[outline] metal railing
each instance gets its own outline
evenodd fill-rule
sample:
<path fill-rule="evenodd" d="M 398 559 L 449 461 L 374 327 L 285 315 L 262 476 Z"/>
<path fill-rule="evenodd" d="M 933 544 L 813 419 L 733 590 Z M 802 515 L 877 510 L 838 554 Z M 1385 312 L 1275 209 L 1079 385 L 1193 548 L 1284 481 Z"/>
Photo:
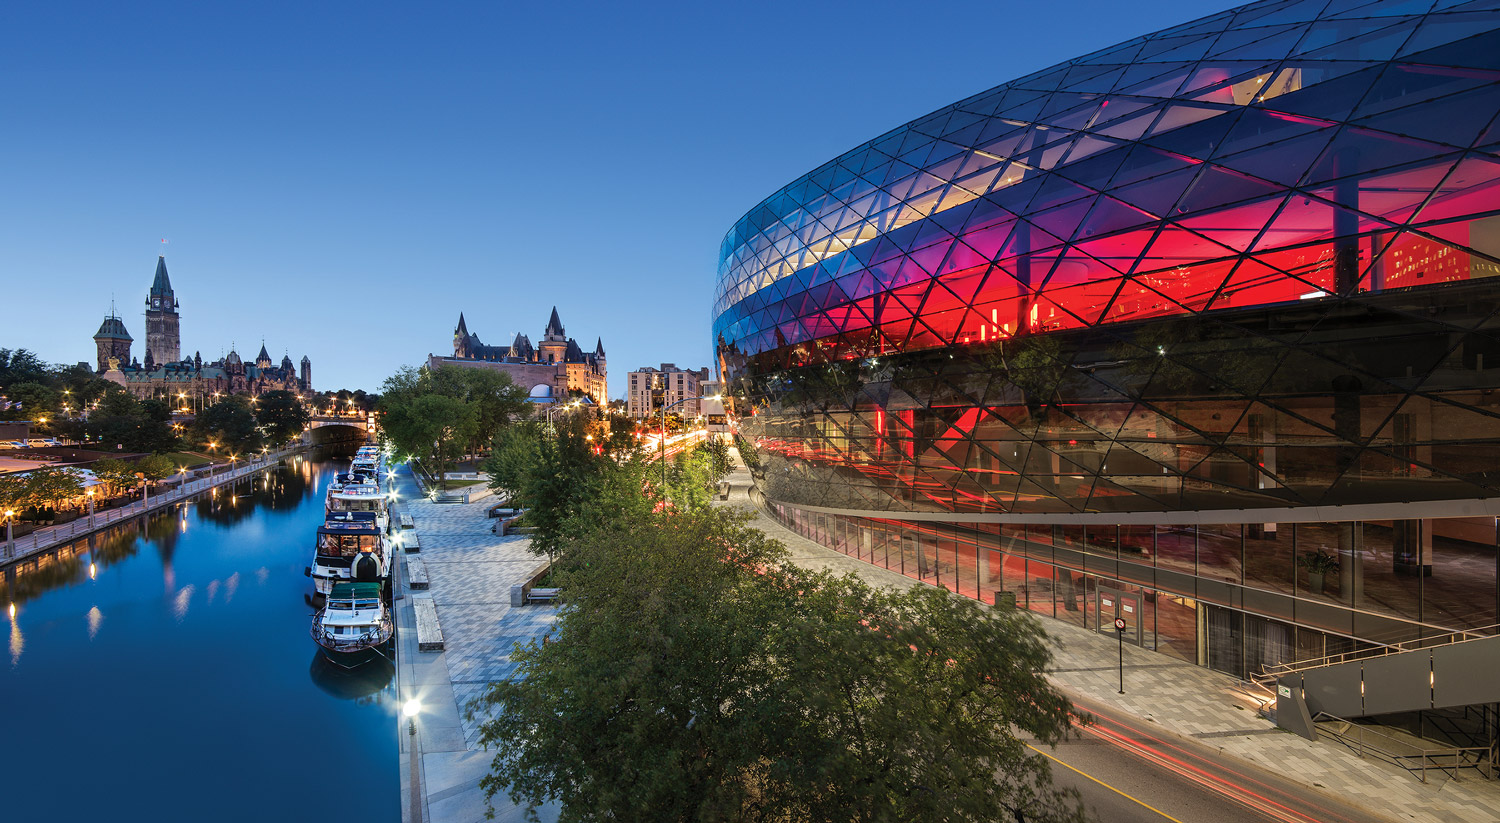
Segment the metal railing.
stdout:
<path fill-rule="evenodd" d="M 1494 752 L 1488 747 L 1423 746 L 1397 737 L 1374 727 L 1357 723 L 1320 711 L 1313 719 L 1320 733 L 1328 735 L 1354 751 L 1362 758 L 1370 755 L 1393 763 L 1420 777 L 1421 782 L 1426 783 L 1428 769 L 1439 769 L 1457 781 L 1459 769 L 1471 768 L 1483 774 L 1486 779 L 1494 780 Z"/>
<path fill-rule="evenodd" d="M 1286 675 L 1347 662 L 1377 658 L 1399 653 L 1431 648 L 1490 637 L 1500 633 L 1500 623 L 1487 626 L 1460 630 L 1317 658 L 1274 665 L 1265 667 L 1262 673 L 1253 678 L 1257 683 L 1264 685 Z"/>
<path fill-rule="evenodd" d="M 178 484 L 171 489 L 113 509 L 82 516 L 66 524 L 42 528 L 10 541 L 4 541 L 3 527 L 0 527 L 0 565 L 18 561 L 102 529 L 108 525 L 129 520 L 160 507 L 164 507 L 223 484 L 253 474 L 298 449 L 294 447 L 248 461 L 240 467 L 232 467 L 227 471 Z"/>

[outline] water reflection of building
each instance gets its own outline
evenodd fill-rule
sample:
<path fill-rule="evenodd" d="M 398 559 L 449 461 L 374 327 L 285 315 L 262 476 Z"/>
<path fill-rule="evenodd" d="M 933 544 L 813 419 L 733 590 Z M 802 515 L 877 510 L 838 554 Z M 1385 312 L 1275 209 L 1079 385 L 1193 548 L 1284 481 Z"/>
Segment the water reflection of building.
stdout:
<path fill-rule="evenodd" d="M 772 515 L 804 535 L 855 557 L 977 597 L 1099 630 L 1128 615 L 1134 640 L 1161 653 L 1244 677 L 1272 664 L 1497 623 L 1496 535 L 1500 490 L 1500 338 L 1494 332 L 1500 301 L 1500 171 L 1487 125 L 1500 110 L 1491 41 L 1421 13 L 1379 18 L 1393 32 L 1423 32 L 1398 58 L 1401 36 L 1382 46 L 1314 10 L 1251 32 L 1263 3 L 1123 44 L 960 101 L 848 152 L 777 192 L 736 223 L 724 240 L 714 310 L 720 367 L 734 395 L 759 493 Z M 1491 23 L 1500 13 L 1488 2 L 1467 8 Z M 1322 52 L 1302 54 L 1294 44 L 1317 41 Z"/>

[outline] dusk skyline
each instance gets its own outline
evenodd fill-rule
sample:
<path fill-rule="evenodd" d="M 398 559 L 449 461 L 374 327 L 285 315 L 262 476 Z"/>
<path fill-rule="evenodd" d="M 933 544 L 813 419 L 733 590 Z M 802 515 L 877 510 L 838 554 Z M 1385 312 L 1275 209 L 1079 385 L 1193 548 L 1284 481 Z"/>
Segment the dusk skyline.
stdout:
<path fill-rule="evenodd" d="M 1064 29 L 1017 28 L 1001 41 L 959 43 L 966 21 L 1004 22 L 1005 10 L 976 3 L 951 4 L 938 20 L 902 6 L 763 5 L 748 17 L 723 8 L 553 10 L 403 9 L 388 4 L 232 13 L 188 5 L 149 13 L 102 7 L 18 7 L 8 11 L 1 83 L 13 124 L 4 139 L 12 162 L 0 222 L 6 254 L 5 282 L 29 309 L 11 313 L 0 347 L 27 347 L 53 363 L 92 361 L 92 335 L 113 301 L 133 336 L 143 340 L 142 306 L 158 254 L 165 255 L 181 305 L 183 350 L 216 360 L 233 344 L 244 357 L 265 344 L 273 356 L 311 357 L 317 387 L 375 389 L 396 367 L 448 352 L 459 312 L 488 344 L 539 333 L 553 305 L 581 345 L 602 338 L 611 363 L 610 396 L 621 396 L 626 371 L 666 361 L 693 368 L 712 365 L 708 314 L 719 242 L 732 223 L 778 186 L 859 142 L 948 102 L 1133 35 L 1213 12 L 1228 4 L 1159 3 L 1148 12 L 1089 1 L 1069 15 L 1080 24 Z"/>

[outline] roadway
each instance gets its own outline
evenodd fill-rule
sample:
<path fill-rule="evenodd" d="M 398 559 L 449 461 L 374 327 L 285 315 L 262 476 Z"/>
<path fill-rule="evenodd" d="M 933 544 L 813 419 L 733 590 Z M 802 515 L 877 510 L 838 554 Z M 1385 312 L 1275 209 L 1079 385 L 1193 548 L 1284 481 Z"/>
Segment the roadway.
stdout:
<path fill-rule="evenodd" d="M 1077 789 L 1098 820 L 1116 823 L 1384 823 L 1388 820 L 1347 806 L 1266 771 L 1221 757 L 1213 746 L 1183 740 L 1151 728 L 1154 724 L 1075 700 L 1075 706 L 1094 715 L 1097 723 L 1083 730 L 1081 736 L 1052 749 L 1038 744 L 1034 748 L 1051 759 L 1056 784 Z M 1392 780 L 1407 779 L 1393 774 Z"/>

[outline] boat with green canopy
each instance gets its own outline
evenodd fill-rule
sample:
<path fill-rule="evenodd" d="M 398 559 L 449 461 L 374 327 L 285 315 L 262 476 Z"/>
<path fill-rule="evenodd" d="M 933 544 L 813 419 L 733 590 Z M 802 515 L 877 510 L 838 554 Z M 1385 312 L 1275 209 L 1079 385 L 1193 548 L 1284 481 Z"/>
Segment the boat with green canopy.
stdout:
<path fill-rule="evenodd" d="M 394 622 L 382 596 L 382 585 L 377 582 L 335 582 L 323 608 L 315 614 L 310 632 L 329 660 L 341 666 L 351 668 L 380 657 L 389 658 L 394 634 Z"/>

